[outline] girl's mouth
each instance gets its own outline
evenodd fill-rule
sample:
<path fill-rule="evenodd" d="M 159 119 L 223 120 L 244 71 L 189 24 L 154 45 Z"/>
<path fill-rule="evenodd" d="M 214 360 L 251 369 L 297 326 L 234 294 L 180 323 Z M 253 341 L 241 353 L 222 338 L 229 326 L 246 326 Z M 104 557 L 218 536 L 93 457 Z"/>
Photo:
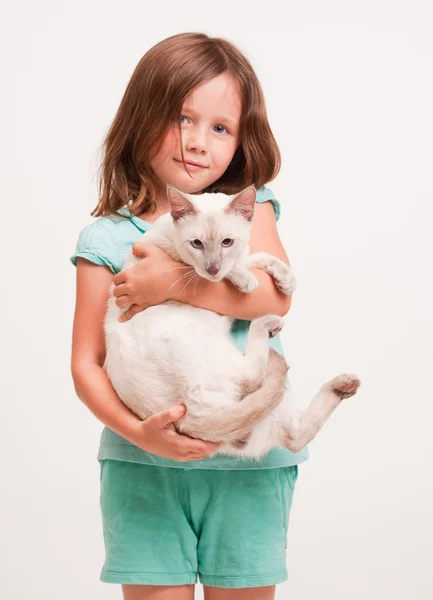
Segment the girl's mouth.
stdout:
<path fill-rule="evenodd" d="M 185 163 L 190 170 L 201 170 L 207 168 L 202 166 L 193 164 L 186 161 Z M 174 159 L 175 162 L 182 166 L 183 169 L 183 165 L 182 161 L 178 161 L 177 159 Z"/>

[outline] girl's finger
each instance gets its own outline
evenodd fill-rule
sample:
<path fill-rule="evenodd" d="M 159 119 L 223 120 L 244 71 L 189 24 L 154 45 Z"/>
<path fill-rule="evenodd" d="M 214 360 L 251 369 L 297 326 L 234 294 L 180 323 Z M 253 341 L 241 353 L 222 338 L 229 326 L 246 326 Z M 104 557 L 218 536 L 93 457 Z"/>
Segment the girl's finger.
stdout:
<path fill-rule="evenodd" d="M 209 453 L 186 452 L 185 458 L 188 458 L 188 460 L 192 459 L 193 460 L 201 460 L 209 457 Z"/>
<path fill-rule="evenodd" d="M 117 286 L 120 284 L 125 283 L 126 279 L 125 278 L 124 271 L 122 271 L 118 273 L 113 277 L 113 283 Z"/>
<path fill-rule="evenodd" d="M 196 442 L 194 438 L 188 439 L 190 440 L 180 441 L 178 447 L 180 451 L 186 455 L 195 454 L 206 454 L 208 451 L 206 447 L 202 443 Z M 182 435 L 184 434 L 179 434 Z"/>
<path fill-rule="evenodd" d="M 126 294 L 127 292 L 127 287 L 125 283 L 122 283 L 113 288 L 113 295 L 116 297 L 118 297 Z"/>
<path fill-rule="evenodd" d="M 210 446 L 206 443 L 200 443 L 196 445 L 189 445 L 188 450 L 189 452 L 197 454 L 204 454 L 208 455 L 210 453 L 215 451 L 216 449 L 215 445 Z"/>
<path fill-rule="evenodd" d="M 119 322 L 123 322 L 128 320 L 133 317 L 133 316 L 139 312 L 148 308 L 148 305 L 145 306 L 140 308 L 141 307 L 137 304 L 133 304 L 130 308 L 121 315 L 119 319 Z"/>
<path fill-rule="evenodd" d="M 115 303 L 119 308 L 123 308 L 130 305 L 131 302 L 129 296 L 125 295 L 118 297 L 115 302 Z"/>
<path fill-rule="evenodd" d="M 195 438 L 183 433 L 178 434 L 190 442 L 189 446 L 192 451 L 200 450 L 206 451 L 210 448 L 220 446 L 224 441 L 211 442 L 213 441 L 204 440 L 200 438 Z"/>
<path fill-rule="evenodd" d="M 119 322 L 123 322 L 127 321 L 133 317 L 135 313 L 133 307 L 132 307 L 126 311 L 120 316 L 118 320 Z"/>
<path fill-rule="evenodd" d="M 200 460 L 205 459 L 209 457 L 208 455 L 194 455 L 188 460 Z"/>

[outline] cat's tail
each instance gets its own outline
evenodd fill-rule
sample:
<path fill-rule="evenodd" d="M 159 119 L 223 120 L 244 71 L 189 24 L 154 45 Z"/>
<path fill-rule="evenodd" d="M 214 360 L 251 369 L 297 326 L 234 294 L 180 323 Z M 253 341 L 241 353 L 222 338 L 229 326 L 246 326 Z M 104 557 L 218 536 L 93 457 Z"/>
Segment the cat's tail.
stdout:
<path fill-rule="evenodd" d="M 184 418 L 177 421 L 175 425 L 178 432 L 197 438 L 212 441 L 237 442 L 249 434 L 254 426 L 272 413 L 282 400 L 285 393 L 286 374 L 289 368 L 284 358 L 274 350 L 270 348 L 266 374 L 262 387 L 244 397 L 240 402 L 227 406 L 221 407 L 205 415 L 190 416 L 186 414 Z"/>

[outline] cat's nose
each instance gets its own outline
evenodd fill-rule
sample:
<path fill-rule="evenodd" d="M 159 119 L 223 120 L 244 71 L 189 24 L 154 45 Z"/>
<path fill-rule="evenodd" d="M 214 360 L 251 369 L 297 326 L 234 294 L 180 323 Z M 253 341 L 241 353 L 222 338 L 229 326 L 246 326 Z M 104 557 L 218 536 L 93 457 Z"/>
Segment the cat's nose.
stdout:
<path fill-rule="evenodd" d="M 215 276 L 219 271 L 220 270 L 218 266 L 214 265 L 211 265 L 210 267 L 206 269 L 209 274 L 213 276 Z"/>

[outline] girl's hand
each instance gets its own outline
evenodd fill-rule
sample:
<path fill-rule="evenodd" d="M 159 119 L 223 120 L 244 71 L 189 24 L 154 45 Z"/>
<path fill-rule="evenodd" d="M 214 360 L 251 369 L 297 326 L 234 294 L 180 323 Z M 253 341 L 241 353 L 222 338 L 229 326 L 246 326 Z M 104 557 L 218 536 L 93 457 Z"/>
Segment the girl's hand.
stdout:
<path fill-rule="evenodd" d="M 143 259 L 133 267 L 124 270 L 115 275 L 113 279 L 115 286 L 113 293 L 116 298 L 116 305 L 121 308 L 130 307 L 119 317 L 119 322 L 127 321 L 134 315 L 151 306 L 159 304 L 172 298 L 170 293 L 176 281 L 184 274 L 188 273 L 188 269 L 193 272 L 193 268 L 174 260 L 170 256 L 154 245 L 137 242 L 132 245 L 133 254 Z"/>
<path fill-rule="evenodd" d="M 208 457 L 215 453 L 223 442 L 210 442 L 189 437 L 189 436 L 177 433 L 174 427 L 173 423 L 186 413 L 186 407 L 182 404 L 157 413 L 145 419 L 138 427 L 136 437 L 132 442 L 142 449 L 155 455 L 183 462 L 194 460 L 200 460 Z"/>

